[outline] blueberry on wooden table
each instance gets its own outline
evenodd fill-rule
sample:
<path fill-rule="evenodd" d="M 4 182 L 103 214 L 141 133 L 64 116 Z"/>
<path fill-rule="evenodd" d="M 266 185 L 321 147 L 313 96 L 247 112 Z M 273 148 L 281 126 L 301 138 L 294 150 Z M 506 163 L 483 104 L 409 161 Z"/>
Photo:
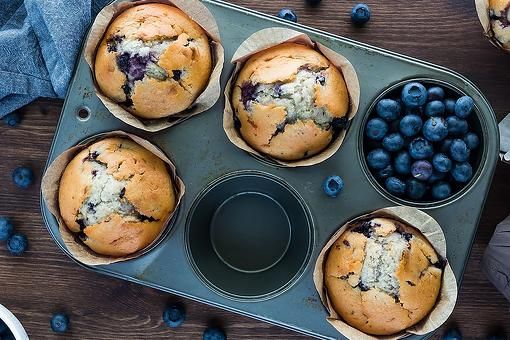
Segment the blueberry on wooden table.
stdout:
<path fill-rule="evenodd" d="M 354 24 L 360 25 L 364 24 L 370 20 L 371 15 L 371 11 L 368 5 L 363 3 L 361 3 L 354 6 L 351 11 L 351 19 Z"/>
<path fill-rule="evenodd" d="M 323 183 L 323 190 L 327 196 L 332 197 L 337 197 L 340 193 L 344 187 L 344 183 L 341 177 L 336 175 L 331 176 L 327 177 Z"/>
<path fill-rule="evenodd" d="M 214 327 L 208 327 L 203 333 L 203 340 L 226 340 L 227 338 L 225 334 L 221 329 Z"/>
<path fill-rule="evenodd" d="M 27 188 L 33 183 L 34 179 L 34 174 L 31 168 L 25 167 L 19 167 L 14 170 L 12 174 L 12 178 L 16 186 L 20 188 L 26 189 Z"/>
<path fill-rule="evenodd" d="M 168 327 L 174 328 L 178 327 L 182 325 L 185 319 L 185 312 L 184 308 L 180 305 L 171 305 L 166 308 L 163 313 L 163 319 L 165 323 Z"/>
<path fill-rule="evenodd" d="M 21 121 L 21 115 L 16 111 L 13 112 L 3 117 L 2 120 L 6 125 L 10 127 L 14 127 L 18 125 Z"/>
<path fill-rule="evenodd" d="M 293 22 L 297 22 L 298 18 L 296 13 L 291 9 L 285 8 L 284 8 L 280 10 L 277 16 L 282 19 L 287 20 Z"/>
<path fill-rule="evenodd" d="M 17 256 L 21 256 L 26 250 L 28 246 L 28 240 L 26 236 L 20 233 L 17 233 L 10 236 L 7 242 L 7 249 L 11 255 Z"/>
<path fill-rule="evenodd" d="M 13 225 L 9 218 L 2 216 L 0 216 L 0 241 L 7 241 L 10 236 L 12 235 L 13 231 L 14 230 Z M 1 329 L 1 324 L 0 326 L 0 331 Z"/>
<path fill-rule="evenodd" d="M 67 315 L 63 313 L 54 313 L 50 321 L 50 325 L 53 332 L 58 333 L 64 333 L 68 330 L 70 322 L 70 321 Z"/>

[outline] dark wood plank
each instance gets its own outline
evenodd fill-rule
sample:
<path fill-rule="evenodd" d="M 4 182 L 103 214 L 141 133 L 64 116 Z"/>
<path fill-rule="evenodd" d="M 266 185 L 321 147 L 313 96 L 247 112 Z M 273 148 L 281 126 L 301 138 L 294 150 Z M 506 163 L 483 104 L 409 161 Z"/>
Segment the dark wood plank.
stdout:
<path fill-rule="evenodd" d="M 98 275 L 81 268 L 61 253 L 48 234 L 40 218 L 39 195 L 39 182 L 62 104 L 59 100 L 42 99 L 24 108 L 25 119 L 22 125 L 15 129 L 0 127 L 1 152 L 0 173 L 0 215 L 10 215 L 19 230 L 27 234 L 31 246 L 23 258 L 9 257 L 4 249 L 0 249 L 0 302 L 12 310 L 20 319 L 33 339 L 54 337 L 49 328 L 49 319 L 53 311 L 64 310 L 71 315 L 72 331 L 64 338 L 85 339 L 154 339 L 173 338 L 180 339 L 199 338 L 204 327 L 212 322 L 224 326 L 232 339 L 301 339 L 306 337 L 284 329 L 127 282 Z M 350 25 L 349 11 L 354 2 L 326 0 L 317 8 L 308 7 L 303 0 L 235 0 L 231 2 L 274 15 L 282 6 L 293 7 L 297 12 L 301 23 L 446 66 L 466 75 L 478 85 L 492 104 L 500 120 L 508 109 L 508 71 L 510 67 L 510 57 L 492 47 L 482 36 L 472 1 L 460 0 L 437 0 L 412 2 L 400 0 L 388 1 L 368 1 L 372 8 L 373 19 L 365 28 L 356 28 Z M 490 330 L 510 330 L 509 303 L 497 292 L 480 271 L 479 262 L 496 224 L 510 213 L 510 208 L 505 195 L 510 189 L 510 166 L 499 164 L 497 169 L 467 268 L 456 309 L 446 325 L 458 324 L 465 336 L 483 338 Z M 183 301 L 188 311 L 188 320 L 177 332 L 162 325 L 161 314 L 165 304 L 172 301 Z M 17 189 L 11 182 L 10 173 L 17 165 L 30 165 L 39 176 L 37 184 L 26 190 Z"/>

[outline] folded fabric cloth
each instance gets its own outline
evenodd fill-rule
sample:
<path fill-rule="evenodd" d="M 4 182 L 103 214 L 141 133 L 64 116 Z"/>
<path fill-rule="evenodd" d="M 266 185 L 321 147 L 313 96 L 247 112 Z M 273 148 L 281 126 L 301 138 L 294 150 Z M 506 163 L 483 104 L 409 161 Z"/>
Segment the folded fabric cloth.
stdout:
<path fill-rule="evenodd" d="M 510 301 L 510 215 L 505 220 L 498 224 L 486 250 L 481 264 L 482 270 L 497 289 Z"/>
<path fill-rule="evenodd" d="M 0 78 L 0 118 L 39 97 L 53 97 L 64 98 L 83 39 L 94 17 L 110 0 L 82 0 L 76 1 L 54 0 L 0 0 Z"/>

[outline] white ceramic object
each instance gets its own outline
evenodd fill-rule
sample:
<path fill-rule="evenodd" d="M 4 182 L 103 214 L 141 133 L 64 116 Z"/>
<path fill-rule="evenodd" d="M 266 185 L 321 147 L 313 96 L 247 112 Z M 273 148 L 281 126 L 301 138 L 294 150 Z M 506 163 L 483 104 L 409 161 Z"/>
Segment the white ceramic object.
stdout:
<path fill-rule="evenodd" d="M 5 322 L 8 327 L 14 336 L 16 340 L 28 340 L 29 338 L 24 328 L 18 319 L 14 316 L 15 315 L 2 305 L 0 303 L 0 319 Z"/>

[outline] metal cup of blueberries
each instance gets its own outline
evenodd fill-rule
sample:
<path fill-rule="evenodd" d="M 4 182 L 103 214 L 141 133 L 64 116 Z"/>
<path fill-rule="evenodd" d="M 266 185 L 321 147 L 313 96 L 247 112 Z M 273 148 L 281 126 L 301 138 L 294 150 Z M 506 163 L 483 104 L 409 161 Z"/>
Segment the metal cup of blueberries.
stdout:
<path fill-rule="evenodd" d="M 411 80 L 395 86 L 380 96 L 373 105 L 364 128 L 363 155 L 370 173 L 381 187 L 392 196 L 414 203 L 428 203 L 446 200 L 466 188 L 473 177 L 480 157 L 479 151 L 482 137 L 478 132 L 480 124 L 477 117 L 475 105 L 472 98 L 464 95 L 445 84 L 429 80 L 417 81 Z"/>

